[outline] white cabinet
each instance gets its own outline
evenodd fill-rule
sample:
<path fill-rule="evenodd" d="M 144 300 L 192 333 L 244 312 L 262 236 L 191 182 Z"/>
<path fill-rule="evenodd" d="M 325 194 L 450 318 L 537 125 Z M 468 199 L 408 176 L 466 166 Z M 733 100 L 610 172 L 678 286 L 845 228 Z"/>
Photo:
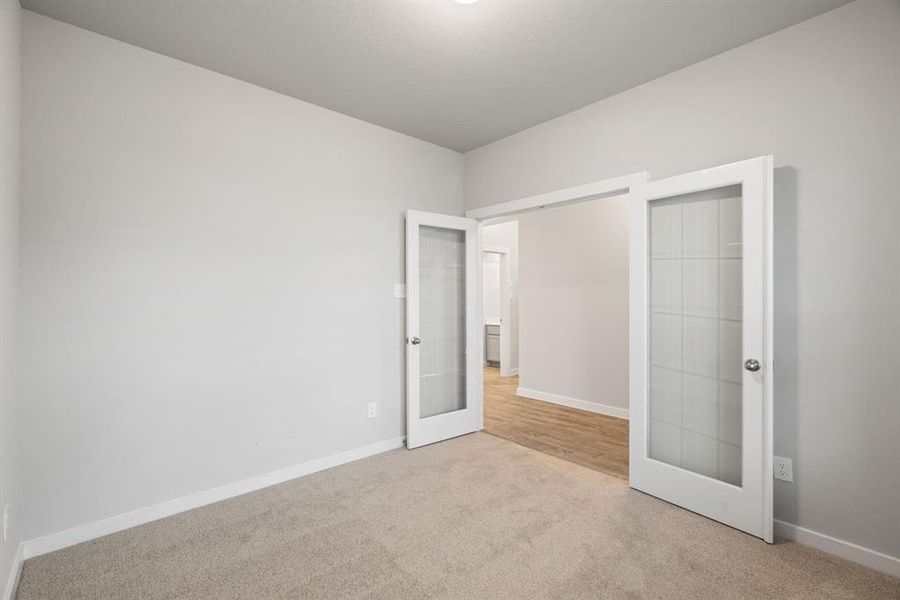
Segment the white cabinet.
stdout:
<path fill-rule="evenodd" d="M 485 362 L 499 364 L 500 362 L 500 325 L 490 324 L 485 324 Z"/>

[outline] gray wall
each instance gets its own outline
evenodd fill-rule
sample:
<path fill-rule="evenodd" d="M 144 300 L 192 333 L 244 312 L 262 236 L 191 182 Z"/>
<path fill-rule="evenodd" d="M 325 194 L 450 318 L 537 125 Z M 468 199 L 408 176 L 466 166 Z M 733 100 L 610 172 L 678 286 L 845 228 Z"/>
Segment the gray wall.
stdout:
<path fill-rule="evenodd" d="M 16 361 L 15 356 L 19 189 L 20 157 L 19 145 L 20 123 L 20 31 L 21 10 L 17 0 L 0 0 L 0 519 L 5 506 L 9 505 L 10 529 L 6 541 L 0 541 L 0 595 L 5 590 L 19 541 L 20 510 L 18 477 Z"/>
<path fill-rule="evenodd" d="M 778 171 L 776 198 L 776 375 L 775 454 L 794 459 L 795 484 L 775 481 L 776 518 L 900 557 L 900 279 L 900 2 L 883 0 L 851 4 L 464 155 L 467 209 L 649 168 L 653 179 L 765 154 L 774 154 Z"/>
<path fill-rule="evenodd" d="M 462 214 L 462 155 L 282 95 L 26 12 L 24 16 L 24 155 L 22 231 L 21 357 L 24 396 L 22 461 L 24 494 L 29 509 L 23 532 L 26 540 L 324 456 L 404 435 L 404 305 L 392 296 L 394 283 L 403 281 L 403 214 L 407 208 Z M 378 419 L 366 419 L 369 401 L 379 402 Z"/>
<path fill-rule="evenodd" d="M 519 386 L 528 390 L 557 395 L 583 402 L 628 410 L 628 200 L 626 195 L 523 214 L 519 218 L 519 349 L 520 355 Z"/>

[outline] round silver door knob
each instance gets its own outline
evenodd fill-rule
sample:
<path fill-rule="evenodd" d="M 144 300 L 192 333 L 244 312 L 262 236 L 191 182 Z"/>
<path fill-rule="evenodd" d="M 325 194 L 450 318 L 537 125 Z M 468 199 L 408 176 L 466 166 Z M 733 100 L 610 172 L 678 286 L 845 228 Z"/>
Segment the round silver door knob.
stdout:
<path fill-rule="evenodd" d="M 410 338 L 410 344 L 413 345 L 419 345 L 421 342 L 420 338 L 416 336 L 414 336 Z"/>
<path fill-rule="evenodd" d="M 760 370 L 760 364 L 758 360 L 754 359 L 747 359 L 744 364 L 744 368 L 748 371 L 755 372 Z"/>

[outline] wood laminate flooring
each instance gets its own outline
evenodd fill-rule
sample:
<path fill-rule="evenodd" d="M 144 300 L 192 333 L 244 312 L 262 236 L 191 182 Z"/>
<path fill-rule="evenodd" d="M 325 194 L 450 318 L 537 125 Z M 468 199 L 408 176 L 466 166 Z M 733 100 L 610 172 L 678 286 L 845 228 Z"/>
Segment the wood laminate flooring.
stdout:
<path fill-rule="evenodd" d="M 535 450 L 626 480 L 628 476 L 628 421 L 622 419 L 517 396 L 518 376 L 501 377 L 498 367 L 484 367 L 484 431 Z"/>

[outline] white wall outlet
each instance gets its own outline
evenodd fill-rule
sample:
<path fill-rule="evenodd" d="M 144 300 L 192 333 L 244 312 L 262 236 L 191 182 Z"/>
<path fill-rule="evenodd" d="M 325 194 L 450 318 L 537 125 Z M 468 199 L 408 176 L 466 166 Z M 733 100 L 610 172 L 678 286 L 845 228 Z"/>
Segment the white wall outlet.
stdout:
<path fill-rule="evenodd" d="M 792 460 L 790 458 L 786 458 L 775 456 L 774 459 L 774 478 L 782 481 L 793 482 Z"/>
<path fill-rule="evenodd" d="M 8 503 L 4 505 L 2 517 L 2 541 L 7 541 L 9 526 L 9 516 L 10 508 Z"/>
<path fill-rule="evenodd" d="M 401 283 L 397 283 L 399 284 L 394 284 L 394 298 L 406 298 L 406 285 Z"/>
<path fill-rule="evenodd" d="M 368 417 L 369 419 L 373 419 L 377 417 L 377 403 L 375 402 L 372 402 L 368 403 Z"/>

